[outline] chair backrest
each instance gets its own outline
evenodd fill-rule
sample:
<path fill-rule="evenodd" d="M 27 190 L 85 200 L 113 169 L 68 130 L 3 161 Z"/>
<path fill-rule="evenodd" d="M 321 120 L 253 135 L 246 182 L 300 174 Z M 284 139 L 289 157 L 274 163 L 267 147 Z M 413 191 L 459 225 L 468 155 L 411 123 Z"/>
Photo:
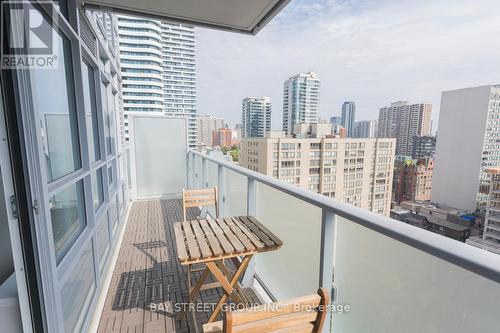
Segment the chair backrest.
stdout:
<path fill-rule="evenodd" d="M 187 190 L 183 189 L 183 213 L 184 221 L 186 221 L 187 215 L 187 208 L 194 207 L 198 207 L 214 205 L 217 219 L 219 217 L 218 200 L 217 187 L 213 187 L 211 188 L 191 190 Z"/>
<path fill-rule="evenodd" d="M 302 297 L 285 301 L 262 305 L 248 309 L 231 311 L 225 312 L 223 322 L 223 333 L 232 333 L 287 332 L 307 332 L 312 333 L 321 332 L 325 319 L 328 314 L 329 297 L 325 288 L 319 288 L 317 294 Z"/>

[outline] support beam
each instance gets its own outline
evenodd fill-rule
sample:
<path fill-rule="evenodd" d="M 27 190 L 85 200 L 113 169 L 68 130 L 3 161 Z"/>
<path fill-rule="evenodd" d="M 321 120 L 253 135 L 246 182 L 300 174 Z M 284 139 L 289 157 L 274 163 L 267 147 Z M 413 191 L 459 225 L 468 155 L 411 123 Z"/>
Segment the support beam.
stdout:
<path fill-rule="evenodd" d="M 218 164 L 218 184 L 219 198 L 218 202 L 219 206 L 219 217 L 224 217 L 225 212 L 224 210 L 226 198 L 225 178 L 224 167 L 220 164 Z"/>
<path fill-rule="evenodd" d="M 324 287 L 328 291 L 330 299 L 332 299 L 332 291 L 334 267 L 334 251 L 335 243 L 334 245 L 335 235 L 334 235 L 336 220 L 336 215 L 330 210 L 323 208 L 322 213 L 321 239 L 320 256 L 320 266 L 319 283 L 320 287 Z M 331 313 L 326 316 L 325 323 L 323 327 L 323 332 L 325 333 L 330 332 L 331 318 Z"/>
<path fill-rule="evenodd" d="M 256 217 L 256 191 L 257 181 L 247 176 L 247 215 Z M 241 285 L 244 287 L 250 287 L 252 286 L 255 273 L 256 269 L 256 262 L 257 258 L 255 255 L 249 263 L 247 269 L 245 272 L 241 281 Z"/>

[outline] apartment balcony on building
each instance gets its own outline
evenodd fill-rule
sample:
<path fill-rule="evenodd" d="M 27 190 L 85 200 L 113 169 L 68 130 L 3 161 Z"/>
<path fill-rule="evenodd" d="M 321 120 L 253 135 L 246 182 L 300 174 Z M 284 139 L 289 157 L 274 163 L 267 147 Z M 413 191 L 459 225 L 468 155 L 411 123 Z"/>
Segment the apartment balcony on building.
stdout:
<path fill-rule="evenodd" d="M 207 27 L 255 35 L 289 2 L 285 0 L 251 1 L 183 1 L 155 2 L 145 1 L 91 0 L 83 2 L 69 1 L 8 3 L 1 13 L 10 30 L 2 30 L 3 51 L 18 62 L 10 67 L 3 57 L 1 73 L 0 134 L 0 331 L 6 332 L 200 332 L 213 314 L 210 305 L 222 298 L 223 288 L 202 290 L 196 301 L 209 307 L 191 310 L 181 317 L 177 307 L 188 301 L 187 267 L 180 262 L 174 223 L 184 220 L 181 197 L 184 189 L 217 188 L 217 207 L 195 207 L 188 209 L 186 219 L 249 216 L 279 237 L 283 244 L 275 251 L 255 254 L 239 282 L 249 304 L 265 304 L 313 294 L 320 288 L 332 301 L 321 332 L 499 332 L 498 313 L 500 306 L 500 256 L 336 200 L 236 165 L 227 159 L 195 151 L 189 147 L 190 119 L 185 114 L 129 113 L 124 131 L 122 73 L 119 60 L 117 17 L 111 14 L 136 15 L 172 22 L 174 30 L 187 31 L 182 25 Z M 54 68 L 31 67 L 20 60 L 40 55 L 22 46 L 25 18 L 35 18 L 45 37 L 52 36 Z M 287 322 L 288 327 L 271 332 L 289 332 L 294 321 Z M 237 259 L 227 268 L 230 273 L 236 269 Z M 194 281 L 201 279 L 202 272 L 195 272 Z M 142 28 L 149 23 L 134 22 Z M 500 234 L 492 227 L 492 235 Z"/>

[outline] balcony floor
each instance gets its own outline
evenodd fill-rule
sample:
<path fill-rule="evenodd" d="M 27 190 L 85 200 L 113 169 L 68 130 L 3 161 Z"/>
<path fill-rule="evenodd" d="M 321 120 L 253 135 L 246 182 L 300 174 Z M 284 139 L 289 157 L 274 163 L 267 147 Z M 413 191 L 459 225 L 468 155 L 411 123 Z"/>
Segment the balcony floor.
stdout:
<path fill-rule="evenodd" d="M 195 316 L 191 313 L 180 320 L 176 320 L 173 312 L 174 304 L 185 302 L 188 297 L 186 267 L 179 264 L 176 251 L 173 227 L 174 222 L 182 220 L 182 211 L 181 200 L 153 200 L 151 201 L 137 201 L 132 204 L 125 232 L 99 324 L 98 332 L 201 332 L 201 326 L 208 320 L 209 312 L 196 312 Z M 204 303 L 216 303 L 222 294 L 222 290 L 218 288 L 202 291 L 197 301 Z M 262 303 L 251 288 L 245 288 L 244 290 L 251 302 Z M 188 211 L 188 218 L 195 218 L 199 211 L 195 209 Z M 151 304 L 156 304 L 156 311 L 152 309 Z M 202 272 L 192 274 L 197 278 Z"/>

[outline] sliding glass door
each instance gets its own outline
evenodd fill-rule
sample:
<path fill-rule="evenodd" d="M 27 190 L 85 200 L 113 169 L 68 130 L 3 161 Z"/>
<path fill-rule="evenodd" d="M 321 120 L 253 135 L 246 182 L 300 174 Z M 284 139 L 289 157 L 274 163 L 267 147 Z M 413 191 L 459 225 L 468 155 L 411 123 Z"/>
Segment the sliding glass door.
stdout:
<path fill-rule="evenodd" d="M 50 40 L 53 63 L 49 66 L 17 66 L 11 69 L 15 74 L 27 152 L 29 157 L 27 174 L 30 180 L 35 216 L 36 233 L 33 240 L 36 245 L 40 267 L 39 277 L 43 290 L 43 299 L 47 330 L 58 332 L 71 332 L 85 330 L 101 288 L 103 277 L 108 270 L 110 253 L 116 243 L 125 211 L 128 185 L 122 177 L 127 174 L 126 165 L 120 165 L 128 147 L 121 140 L 120 128 L 116 124 L 122 113 L 120 100 L 121 96 L 119 62 L 106 39 L 110 32 L 99 33 L 98 29 L 103 29 L 93 13 L 84 12 L 73 2 L 62 5 L 45 1 L 33 1 L 16 4 L 16 10 L 11 17 L 13 25 L 23 32 L 26 17 L 39 23 L 42 33 L 36 32 L 43 41 Z M 27 45 L 16 51 L 18 55 L 39 56 L 31 46 L 31 38 Z M 109 17 L 111 24 L 115 18 Z"/>

